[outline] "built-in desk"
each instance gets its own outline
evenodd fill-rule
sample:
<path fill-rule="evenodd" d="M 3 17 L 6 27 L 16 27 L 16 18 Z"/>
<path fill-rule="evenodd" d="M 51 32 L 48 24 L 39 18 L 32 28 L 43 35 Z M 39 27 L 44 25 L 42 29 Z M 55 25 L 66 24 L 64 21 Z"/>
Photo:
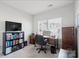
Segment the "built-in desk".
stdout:
<path fill-rule="evenodd" d="M 56 45 L 56 39 L 52 38 L 54 37 L 48 36 L 43 36 L 45 40 L 46 40 L 50 47 L 51 53 L 56 53 L 56 47 L 57 43 Z M 36 46 L 35 40 L 36 42 L 35 36 L 31 36 L 30 40 L 31 44 L 34 44 Z M 32 41 L 33 41 L 33 42 L 32 43 Z"/>
<path fill-rule="evenodd" d="M 53 37 L 48 36 L 43 36 L 45 40 L 46 39 L 48 44 L 50 45 L 50 49 L 51 53 L 56 53 L 56 47 L 57 43 L 56 45 L 56 39 Z"/>
<path fill-rule="evenodd" d="M 52 46 L 56 46 L 56 39 L 52 38 L 54 37 L 48 36 L 42 36 L 45 38 L 43 39 L 47 39 L 47 43 L 51 45 Z M 30 39 L 30 44 L 35 44 L 36 38 L 35 40 L 35 36 L 31 36 Z"/>
<path fill-rule="evenodd" d="M 48 44 L 50 44 L 52 46 L 56 46 L 56 39 L 50 36 L 42 36 L 46 39 L 47 39 Z"/>

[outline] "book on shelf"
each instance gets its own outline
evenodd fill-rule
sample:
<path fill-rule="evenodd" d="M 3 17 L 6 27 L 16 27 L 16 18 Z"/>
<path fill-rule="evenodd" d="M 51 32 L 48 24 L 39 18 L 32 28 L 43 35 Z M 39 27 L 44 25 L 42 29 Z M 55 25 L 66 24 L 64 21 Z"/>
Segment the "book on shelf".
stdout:
<path fill-rule="evenodd" d="M 16 44 L 20 43 L 19 42 L 19 40 L 16 40 Z"/>
<path fill-rule="evenodd" d="M 23 41 L 23 39 L 19 39 L 19 43 L 22 43 Z"/>
<path fill-rule="evenodd" d="M 16 39 L 16 35 L 14 33 L 13 38 L 14 39 Z"/>
<path fill-rule="evenodd" d="M 11 47 L 12 45 L 12 41 L 6 41 L 6 47 Z"/>
<path fill-rule="evenodd" d="M 12 38 L 12 34 L 10 33 L 8 33 L 6 34 L 7 40 L 10 40 Z"/>
<path fill-rule="evenodd" d="M 12 51 L 16 51 L 16 47 L 18 46 L 13 46 Z"/>
<path fill-rule="evenodd" d="M 8 47 L 7 49 L 6 47 L 6 54 L 13 52 L 12 51 L 12 47 Z"/>
<path fill-rule="evenodd" d="M 20 33 L 19 36 L 21 39 L 23 37 L 23 33 Z"/>
<path fill-rule="evenodd" d="M 16 40 L 13 40 L 13 45 L 16 45 Z"/>

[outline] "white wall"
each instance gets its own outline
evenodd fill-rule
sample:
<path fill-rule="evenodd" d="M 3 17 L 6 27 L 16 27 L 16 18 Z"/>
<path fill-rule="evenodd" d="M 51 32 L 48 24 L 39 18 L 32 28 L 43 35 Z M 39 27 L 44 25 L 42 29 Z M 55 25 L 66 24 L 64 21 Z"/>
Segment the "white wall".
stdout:
<path fill-rule="evenodd" d="M 2 46 L 2 40 L 3 40 L 2 36 L 3 38 L 2 34 L 5 30 L 4 24 L 5 26 L 4 21 L 10 21 L 22 23 L 22 31 L 24 31 L 25 35 L 25 40 L 27 40 L 30 33 L 31 35 L 32 31 L 32 16 L 26 13 L 22 12 L 19 10 L 8 5 L 3 3 L 0 3 L 0 46 Z"/>
<path fill-rule="evenodd" d="M 76 15 L 79 14 L 79 0 L 76 0 L 76 4 L 75 5 L 76 9 L 75 12 L 76 10 Z"/>
<path fill-rule="evenodd" d="M 74 5 L 72 4 L 59 8 L 57 8 L 50 10 L 46 11 L 42 13 L 35 15 L 34 20 L 34 26 L 33 30 L 36 34 L 38 26 L 37 23 L 38 20 L 45 20 L 57 18 L 62 17 L 62 26 L 65 27 L 74 26 Z"/>

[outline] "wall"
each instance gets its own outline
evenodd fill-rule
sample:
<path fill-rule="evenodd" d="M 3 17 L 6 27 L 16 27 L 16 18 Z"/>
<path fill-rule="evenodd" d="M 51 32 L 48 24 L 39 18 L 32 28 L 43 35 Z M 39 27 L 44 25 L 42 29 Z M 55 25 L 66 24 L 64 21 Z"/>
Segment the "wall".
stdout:
<path fill-rule="evenodd" d="M 35 34 L 38 30 L 38 26 L 37 21 L 40 20 L 45 20 L 57 18 L 62 17 L 62 26 L 65 27 L 74 26 L 74 18 L 75 20 L 74 13 L 74 3 L 70 4 L 69 5 L 58 8 L 57 8 L 43 12 L 44 13 L 40 13 L 34 16 L 34 26 L 33 31 Z M 62 45 L 62 40 L 59 40 L 59 44 L 61 48 Z M 61 34 L 61 36 L 62 36 L 62 35 Z"/>
<path fill-rule="evenodd" d="M 79 0 L 76 0 L 75 4 L 76 2 L 75 6 L 76 10 L 75 8 L 76 14 L 76 15 L 79 14 Z"/>
<path fill-rule="evenodd" d="M 71 4 L 60 8 L 56 8 L 51 10 L 46 11 L 42 13 L 35 15 L 34 20 L 34 27 L 33 31 L 36 32 L 37 32 L 37 25 L 38 27 L 37 22 L 39 20 L 45 20 L 57 18 L 62 17 L 62 23 L 63 27 L 74 26 L 74 11 L 73 4 Z"/>
<path fill-rule="evenodd" d="M 29 33 L 30 35 L 32 32 L 32 16 L 30 14 L 23 12 L 21 12 L 21 11 L 17 9 L 12 7 L 13 6 L 6 5 L 8 4 L 2 3 L 0 1 L 0 46 L 2 46 L 2 39 L 3 41 L 2 36 L 3 38 L 2 34 L 5 30 L 5 28 L 4 25 L 5 27 L 4 21 L 10 21 L 22 23 L 22 31 L 24 31 L 25 35 L 25 40 L 28 40 Z"/>

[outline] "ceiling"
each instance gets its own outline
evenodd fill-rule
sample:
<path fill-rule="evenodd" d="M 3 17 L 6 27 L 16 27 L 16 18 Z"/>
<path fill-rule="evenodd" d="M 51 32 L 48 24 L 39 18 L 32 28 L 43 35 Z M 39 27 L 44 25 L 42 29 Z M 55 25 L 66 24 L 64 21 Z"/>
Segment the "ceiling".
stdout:
<path fill-rule="evenodd" d="M 40 13 L 44 11 L 46 11 L 50 9 L 56 8 L 67 5 L 74 2 L 74 0 L 0 0 L 1 1 L 9 5 L 22 11 L 27 12 L 30 14 L 34 15 Z M 53 5 L 53 6 L 52 7 L 52 5 Z M 48 6 L 49 6 L 49 7 L 48 8 Z"/>

